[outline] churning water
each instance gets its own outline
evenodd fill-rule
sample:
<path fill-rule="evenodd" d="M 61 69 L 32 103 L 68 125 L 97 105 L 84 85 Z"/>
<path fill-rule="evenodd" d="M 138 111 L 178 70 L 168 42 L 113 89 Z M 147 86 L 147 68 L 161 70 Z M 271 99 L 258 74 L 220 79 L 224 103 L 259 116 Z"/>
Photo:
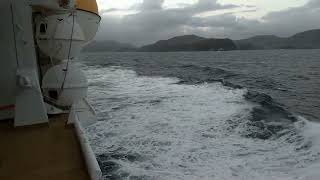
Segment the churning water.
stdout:
<path fill-rule="evenodd" d="M 320 93 L 320 50 L 311 51 L 259 51 L 237 52 L 149 53 L 98 53 L 84 54 L 81 63 L 90 81 L 89 98 L 98 113 L 99 122 L 87 128 L 88 135 L 106 179 L 177 180 L 218 180 L 225 179 L 229 180 L 298 179 L 320 179 L 320 125 L 315 121 L 319 120 Z"/>

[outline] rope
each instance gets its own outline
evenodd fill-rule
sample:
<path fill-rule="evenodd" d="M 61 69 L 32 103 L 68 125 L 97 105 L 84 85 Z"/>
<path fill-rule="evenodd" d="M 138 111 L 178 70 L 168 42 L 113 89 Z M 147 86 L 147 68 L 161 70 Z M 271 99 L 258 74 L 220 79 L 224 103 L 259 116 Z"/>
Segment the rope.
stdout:
<path fill-rule="evenodd" d="M 70 60 L 71 58 L 70 59 L 72 44 L 74 31 L 75 21 L 75 10 L 73 10 L 72 13 L 72 29 L 71 34 L 69 47 L 68 54 L 68 58 L 66 66 L 65 70 L 64 68 L 65 73 L 63 81 L 61 86 L 60 93 L 62 93 L 64 89 L 65 84 L 68 71 L 69 67 Z"/>
<path fill-rule="evenodd" d="M 17 47 L 16 34 L 16 30 L 14 22 L 14 20 L 13 7 L 12 2 L 10 6 L 11 10 L 12 21 L 13 33 L 14 43 L 15 47 L 15 51 L 16 61 L 17 67 L 19 67 L 18 50 Z"/>

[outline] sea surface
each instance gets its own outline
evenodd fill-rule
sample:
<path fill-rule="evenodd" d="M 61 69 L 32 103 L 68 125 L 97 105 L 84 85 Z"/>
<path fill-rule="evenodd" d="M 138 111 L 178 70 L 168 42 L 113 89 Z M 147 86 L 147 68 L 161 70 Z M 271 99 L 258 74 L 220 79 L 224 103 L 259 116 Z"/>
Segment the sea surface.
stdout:
<path fill-rule="evenodd" d="M 89 138 L 106 180 L 246 180 L 295 180 L 320 180 L 320 50 L 271 50 L 268 51 L 193 52 L 153 53 L 83 53 L 79 61 L 89 80 L 89 99 L 98 113 L 99 121 L 86 129 Z"/>

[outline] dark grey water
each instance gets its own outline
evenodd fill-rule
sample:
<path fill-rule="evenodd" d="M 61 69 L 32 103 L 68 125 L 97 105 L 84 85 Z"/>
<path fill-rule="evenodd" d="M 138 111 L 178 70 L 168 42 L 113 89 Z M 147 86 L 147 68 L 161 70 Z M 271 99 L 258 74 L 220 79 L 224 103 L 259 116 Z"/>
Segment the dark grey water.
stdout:
<path fill-rule="evenodd" d="M 87 130 L 107 179 L 269 179 L 304 179 L 317 177 L 314 170 L 318 165 L 320 150 L 320 125 L 309 121 L 316 122 L 320 120 L 320 50 L 300 50 L 290 51 L 279 50 L 275 51 L 194 52 L 164 53 L 101 53 L 83 54 L 82 62 L 90 80 L 90 98 L 98 112 L 101 121 Z"/>

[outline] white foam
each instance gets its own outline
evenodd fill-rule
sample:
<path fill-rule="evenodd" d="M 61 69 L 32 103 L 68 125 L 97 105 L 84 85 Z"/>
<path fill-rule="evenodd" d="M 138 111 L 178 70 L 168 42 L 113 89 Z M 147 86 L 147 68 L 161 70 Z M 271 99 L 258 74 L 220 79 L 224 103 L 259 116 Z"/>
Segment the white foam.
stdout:
<path fill-rule="evenodd" d="M 312 157 L 318 158 L 317 154 L 320 150 L 316 145 L 308 150 L 297 151 L 297 147 L 309 140 L 318 144 L 319 125 L 311 125 L 311 129 L 305 130 L 307 122 L 290 127 L 302 132 L 302 138 L 300 132 L 287 135 L 275 140 L 264 140 L 245 138 L 240 135 L 249 118 L 252 108 L 257 105 L 247 102 L 243 96 L 247 91 L 227 88 L 218 83 L 197 85 L 183 85 L 175 84 L 179 79 L 156 77 L 138 77 L 134 71 L 121 69 L 117 67 L 109 67 L 98 69 L 89 69 L 87 73 L 90 79 L 90 98 L 98 112 L 102 121 L 87 129 L 95 153 L 100 154 L 118 153 L 123 154 L 139 154 L 143 159 L 132 162 L 125 160 L 113 160 L 122 166 L 117 173 L 127 173 L 131 176 L 146 177 L 150 179 L 182 179 L 186 180 L 203 179 L 280 179 L 304 178 L 298 172 L 302 169 L 308 167 L 312 161 Z M 293 138 L 293 143 L 287 140 Z M 301 142 L 295 141 L 300 138 Z"/>
<path fill-rule="evenodd" d="M 320 179 L 320 171 L 319 173 L 320 165 L 320 161 L 319 157 L 320 151 L 320 125 L 319 123 L 311 122 L 302 117 L 299 117 L 299 122 L 295 123 L 296 128 L 301 131 L 304 139 L 303 143 L 313 146 L 304 153 L 307 154 L 309 158 L 308 160 L 313 162 L 307 162 L 305 165 L 298 169 L 293 172 L 294 176 L 299 180 L 316 180 Z"/>

